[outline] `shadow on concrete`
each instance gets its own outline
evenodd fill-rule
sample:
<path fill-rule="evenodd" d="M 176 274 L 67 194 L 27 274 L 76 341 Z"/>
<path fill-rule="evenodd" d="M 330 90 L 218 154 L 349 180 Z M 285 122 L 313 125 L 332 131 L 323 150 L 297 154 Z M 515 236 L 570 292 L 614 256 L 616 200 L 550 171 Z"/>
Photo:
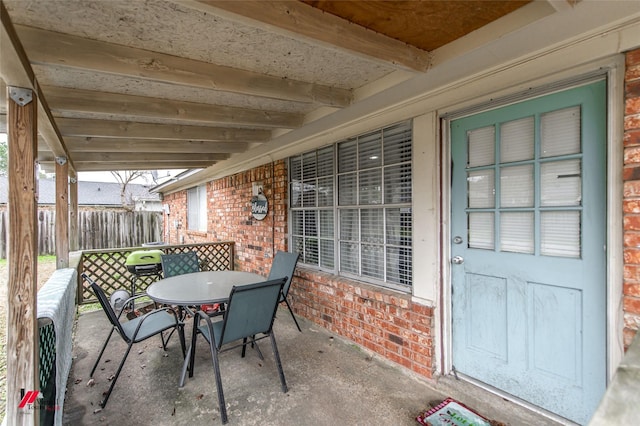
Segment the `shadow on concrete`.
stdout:
<path fill-rule="evenodd" d="M 282 392 L 269 341 L 264 339 L 259 346 L 266 359 L 262 362 L 254 350 L 248 350 L 245 358 L 240 357 L 240 348 L 221 354 L 220 363 L 230 425 L 417 425 L 415 416 L 450 395 L 486 417 L 508 425 L 552 425 L 557 423 L 467 383 L 446 376 L 432 382 L 373 355 L 302 318 L 297 318 L 304 332 L 298 332 L 287 311 L 280 309 L 274 329 L 289 390 L 286 394 Z M 184 388 L 178 388 L 182 359 L 178 337 L 171 337 L 167 352 L 163 352 L 158 336 L 134 346 L 105 409 L 98 405 L 110 384 L 109 377 L 114 374 L 127 345 L 118 337 L 114 336 L 94 376 L 94 385 L 89 385 L 89 373 L 109 329 L 107 319 L 101 310 L 79 315 L 74 340 L 74 360 L 69 379 L 64 410 L 64 425 L 171 425 L 220 424 L 220 420 L 211 357 L 204 339 L 198 340 L 194 378 L 187 378 Z M 186 331 L 187 341 L 190 337 L 191 325 L 189 320 Z"/>

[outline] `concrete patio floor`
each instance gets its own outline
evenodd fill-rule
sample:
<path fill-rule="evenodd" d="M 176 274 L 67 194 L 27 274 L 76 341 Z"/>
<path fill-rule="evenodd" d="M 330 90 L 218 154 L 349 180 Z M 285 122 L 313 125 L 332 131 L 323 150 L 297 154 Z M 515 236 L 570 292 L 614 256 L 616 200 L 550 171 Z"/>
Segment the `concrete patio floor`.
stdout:
<path fill-rule="evenodd" d="M 302 318 L 298 318 L 303 332 L 298 332 L 287 311 L 280 309 L 274 328 L 289 392 L 282 393 L 269 341 L 264 339 L 259 344 L 266 360 L 261 361 L 254 350 L 248 350 L 245 359 L 240 357 L 240 347 L 220 356 L 221 371 L 230 425 L 417 425 L 416 416 L 449 395 L 488 418 L 507 425 L 554 425 L 558 423 L 453 377 L 444 377 L 429 381 L 369 353 Z M 115 371 L 126 346 L 119 337 L 114 336 L 96 372 L 93 386 L 89 386 L 89 373 L 109 329 L 105 315 L 99 311 L 79 315 L 74 340 L 74 360 L 68 383 L 64 412 L 64 425 L 173 425 L 220 424 L 213 370 L 208 346 L 201 337 L 198 342 L 194 377 L 186 380 L 185 386 L 179 390 L 178 383 L 182 360 L 178 336 L 171 337 L 167 351 L 163 353 L 158 336 L 134 346 L 105 409 L 100 409 L 98 404 L 110 383 L 108 379 Z M 189 323 L 186 332 L 188 346 L 191 328 Z"/>

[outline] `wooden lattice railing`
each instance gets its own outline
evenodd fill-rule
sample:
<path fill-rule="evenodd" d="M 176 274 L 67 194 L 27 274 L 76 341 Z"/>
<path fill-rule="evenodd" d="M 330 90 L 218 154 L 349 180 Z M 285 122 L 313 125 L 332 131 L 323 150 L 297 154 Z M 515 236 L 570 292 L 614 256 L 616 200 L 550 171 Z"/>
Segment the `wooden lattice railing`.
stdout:
<path fill-rule="evenodd" d="M 158 246 L 150 247 L 135 247 L 101 250 L 93 250 L 83 251 L 78 269 L 78 275 L 79 279 L 77 300 L 79 305 L 96 302 L 95 295 L 83 285 L 80 274 L 85 272 L 101 286 L 108 295 L 119 289 L 130 291 L 132 280 L 136 279 L 136 292 L 144 292 L 151 283 L 162 276 L 157 274 L 145 276 L 137 276 L 128 270 L 125 262 L 131 252 L 141 250 L 158 249 L 167 254 L 195 251 L 198 255 L 201 270 L 234 270 L 234 242 L 213 242 L 208 243 Z"/>

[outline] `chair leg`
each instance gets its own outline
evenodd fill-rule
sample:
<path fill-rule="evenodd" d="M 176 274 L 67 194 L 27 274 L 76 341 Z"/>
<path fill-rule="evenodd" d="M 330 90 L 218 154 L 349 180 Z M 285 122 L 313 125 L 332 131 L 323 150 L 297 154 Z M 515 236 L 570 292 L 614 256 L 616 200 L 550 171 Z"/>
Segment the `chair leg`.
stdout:
<path fill-rule="evenodd" d="M 192 347 L 189 347 L 189 348 L 186 355 L 184 360 L 180 378 L 179 385 L 180 388 L 184 387 L 184 383 L 186 378 L 187 369 L 188 371 L 190 368 L 189 364 L 191 356 Z"/>
<path fill-rule="evenodd" d="M 244 358 L 246 353 L 246 347 L 248 338 L 247 340 L 246 336 L 244 339 L 243 337 L 243 343 L 242 348 L 241 357 Z"/>
<path fill-rule="evenodd" d="M 299 332 L 303 332 L 302 331 L 295 317 L 291 307 L 286 297 L 285 296 L 284 301 L 285 303 L 290 312 L 291 315 L 294 321 Z"/>
<path fill-rule="evenodd" d="M 253 348 L 257 351 L 258 355 L 261 360 L 264 360 L 264 357 L 260 349 L 256 340 L 255 341 L 255 336 L 252 336 L 252 340 L 251 344 L 252 348 Z"/>
<path fill-rule="evenodd" d="M 116 329 L 112 327 L 110 332 L 102 347 L 98 357 L 91 371 L 90 376 L 91 377 L 93 377 L 93 375 L 105 350 L 112 335 L 115 330 Z"/>
<path fill-rule="evenodd" d="M 192 336 L 192 340 L 190 350 L 189 368 L 188 366 L 189 374 L 189 378 L 193 377 L 194 369 L 196 344 L 198 331 L 197 331 L 199 319 L 198 321 L 199 316 L 195 315 L 193 323 Z"/>
<path fill-rule="evenodd" d="M 270 338 L 275 359 L 281 383 L 282 392 L 287 393 L 288 389 L 286 382 L 279 354 L 276 343 L 275 337 L 273 331 L 270 334 Z"/>
<path fill-rule="evenodd" d="M 183 357 L 183 359 L 186 358 L 186 345 L 184 329 L 184 324 L 182 323 L 177 325 L 178 331 Z"/>
<path fill-rule="evenodd" d="M 226 424 L 228 421 L 225 402 L 223 391 L 222 382 L 220 372 L 218 356 L 218 352 L 214 345 L 212 337 L 212 342 L 209 344 L 211 352 L 212 357 L 212 361 L 215 373 L 216 385 L 217 390 L 219 407 L 221 418 L 222 424 Z"/>
<path fill-rule="evenodd" d="M 115 385 L 121 371 L 131 349 L 134 342 L 130 342 L 120 364 L 114 377 L 111 382 L 111 384 L 104 398 L 100 404 L 100 406 L 104 408 L 106 405 L 112 391 Z"/>

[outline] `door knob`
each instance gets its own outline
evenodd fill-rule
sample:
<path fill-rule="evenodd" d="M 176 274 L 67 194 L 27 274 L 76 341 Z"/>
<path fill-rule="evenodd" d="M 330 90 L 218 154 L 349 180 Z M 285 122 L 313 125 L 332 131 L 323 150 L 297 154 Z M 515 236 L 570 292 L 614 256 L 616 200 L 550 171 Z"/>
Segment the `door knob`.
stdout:
<path fill-rule="evenodd" d="M 453 264 L 462 264 L 464 262 L 464 258 L 463 257 L 458 255 L 459 256 L 454 256 L 451 261 L 452 261 Z"/>

